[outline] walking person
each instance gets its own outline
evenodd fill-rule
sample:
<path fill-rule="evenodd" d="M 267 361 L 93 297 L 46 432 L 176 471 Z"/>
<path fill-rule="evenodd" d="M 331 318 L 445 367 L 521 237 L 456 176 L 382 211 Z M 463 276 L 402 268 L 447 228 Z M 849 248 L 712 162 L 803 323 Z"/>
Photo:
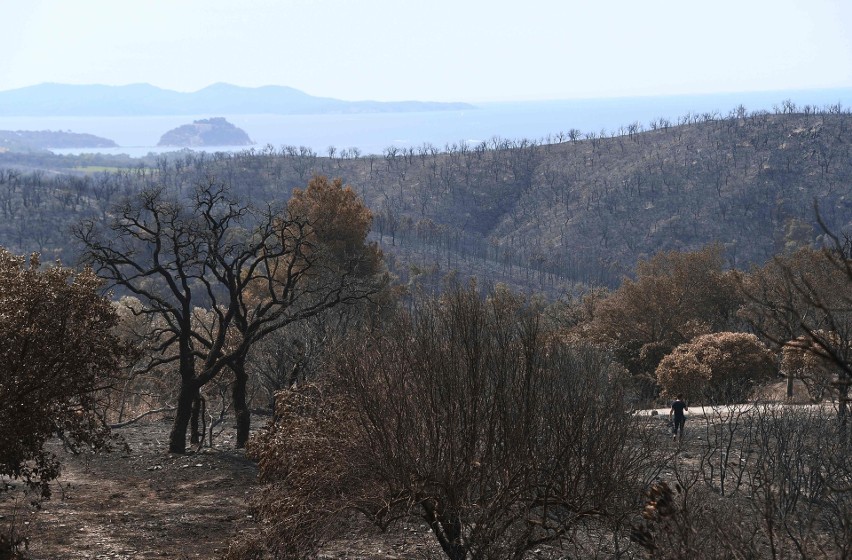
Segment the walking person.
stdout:
<path fill-rule="evenodd" d="M 682 438 L 686 418 L 685 413 L 688 409 L 687 404 L 682 399 L 681 395 L 677 395 L 676 400 L 672 403 L 670 411 L 670 420 L 673 420 L 673 439 L 678 439 L 679 435 L 682 440 Z"/>

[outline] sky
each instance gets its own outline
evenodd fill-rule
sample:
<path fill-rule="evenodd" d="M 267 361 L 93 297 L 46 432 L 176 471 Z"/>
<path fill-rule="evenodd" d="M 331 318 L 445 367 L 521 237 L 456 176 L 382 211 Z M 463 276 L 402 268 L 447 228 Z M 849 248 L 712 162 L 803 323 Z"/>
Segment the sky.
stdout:
<path fill-rule="evenodd" d="M 748 92 L 852 87 L 852 0 L 200 0 L 0 0 L 0 91 L 48 82 L 117 85 L 144 83 L 182 92 L 196 91 L 219 81 L 243 86 L 284 85 L 315 95 L 349 100 L 508 101 Z"/>

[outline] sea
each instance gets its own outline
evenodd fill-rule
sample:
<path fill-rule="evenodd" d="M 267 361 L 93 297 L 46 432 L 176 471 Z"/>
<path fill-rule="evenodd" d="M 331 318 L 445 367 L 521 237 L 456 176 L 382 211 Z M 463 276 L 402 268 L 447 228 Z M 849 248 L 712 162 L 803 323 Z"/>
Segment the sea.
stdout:
<path fill-rule="evenodd" d="M 471 146 L 497 139 L 552 142 L 572 129 L 587 133 L 610 135 L 635 123 L 647 130 L 651 122 L 664 118 L 676 125 L 679 118 L 690 114 L 728 116 L 742 104 L 747 112 L 780 110 L 786 100 L 800 108 L 807 106 L 823 109 L 839 105 L 845 110 L 852 106 L 852 89 L 819 90 L 678 96 L 488 103 L 478 103 L 470 109 L 447 111 L 288 115 L 257 114 L 84 117 L 80 116 L 34 117 L 0 117 L 0 130 L 45 130 L 87 133 L 110 139 L 118 144 L 118 148 L 55 149 L 58 154 L 98 153 L 127 154 L 132 157 L 174 151 L 175 147 L 157 147 L 158 139 L 169 130 L 202 118 L 223 117 L 246 132 L 254 142 L 254 146 L 221 146 L 195 149 L 207 151 L 230 151 L 280 149 L 286 146 L 306 147 L 321 155 L 327 155 L 330 147 L 335 147 L 336 153 L 357 148 L 362 155 L 383 153 L 390 147 L 405 149 L 430 145 L 442 150 L 453 144 L 465 143 Z"/>

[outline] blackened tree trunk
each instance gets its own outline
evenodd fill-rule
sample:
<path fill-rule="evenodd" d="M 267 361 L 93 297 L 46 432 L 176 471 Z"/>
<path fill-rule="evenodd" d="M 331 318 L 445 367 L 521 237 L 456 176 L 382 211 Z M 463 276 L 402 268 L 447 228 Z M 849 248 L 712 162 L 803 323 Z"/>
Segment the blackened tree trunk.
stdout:
<path fill-rule="evenodd" d="M 235 376 L 232 392 L 232 400 L 236 418 L 237 431 L 236 448 L 244 448 L 248 440 L 250 428 L 251 417 L 247 402 L 247 386 L 248 376 L 246 372 L 244 360 L 238 359 L 231 365 Z"/>
<path fill-rule="evenodd" d="M 193 381 L 183 381 L 178 399 L 177 408 L 175 417 L 169 440 L 169 452 L 182 454 L 186 452 L 186 439 L 187 431 L 193 411 L 193 405 L 199 392 L 199 386 Z"/>
<path fill-rule="evenodd" d="M 202 409 L 203 401 L 199 389 L 193 401 L 190 425 L 190 444 L 198 444 L 204 439 L 200 425 L 202 416 L 204 411 Z"/>
<path fill-rule="evenodd" d="M 468 551 L 462 540 L 462 528 L 460 520 L 454 515 L 446 515 L 438 510 L 435 503 L 431 500 L 427 499 L 420 502 L 423 509 L 423 518 L 429 525 L 437 539 L 440 545 L 450 560 L 466 560 Z"/>
<path fill-rule="evenodd" d="M 185 453 L 187 430 L 192 424 L 192 443 L 201 441 L 197 408 L 193 419 L 193 403 L 200 403 L 200 389 L 239 360 L 234 396 L 238 427 L 238 446 L 243 447 L 248 437 L 250 421 L 246 399 L 245 357 L 253 344 L 286 325 L 312 317 L 336 305 L 364 299 L 377 292 L 385 280 L 380 275 L 381 252 L 366 240 L 372 215 L 350 188 L 344 188 L 341 180 L 313 179 L 304 195 L 285 209 L 241 203 L 226 185 L 214 180 L 214 170 L 198 162 L 199 176 L 205 176 L 190 193 L 175 192 L 162 185 L 145 188 L 116 208 L 112 221 L 84 220 L 75 229 L 75 236 L 85 247 L 84 259 L 112 286 L 125 288 L 144 304 L 136 313 L 159 323 L 149 334 L 153 348 L 146 369 L 170 368 L 179 361 L 180 392 L 168 450 L 173 453 Z M 346 235 L 345 251 L 336 253 L 322 245 L 325 239 L 339 240 L 341 230 Z M 197 312 L 200 308 L 212 312 L 212 321 L 199 322 Z M 328 199 L 333 206 L 329 211 L 317 204 Z M 345 216 L 330 221 L 326 216 Z"/>

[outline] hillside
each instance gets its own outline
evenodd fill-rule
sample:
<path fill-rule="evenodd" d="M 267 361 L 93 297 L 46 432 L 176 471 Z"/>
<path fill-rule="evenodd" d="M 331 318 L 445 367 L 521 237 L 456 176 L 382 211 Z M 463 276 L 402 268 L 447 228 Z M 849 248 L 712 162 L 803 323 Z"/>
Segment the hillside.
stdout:
<path fill-rule="evenodd" d="M 834 108 L 823 111 L 788 107 L 776 113 L 691 114 L 675 122 L 636 123 L 604 136 L 572 130 L 549 138 L 549 143 L 495 138 L 477 146 L 453 145 L 442 151 L 430 145 L 404 150 L 389 147 L 383 156 L 362 156 L 355 150 L 332 151 L 332 157 L 321 157 L 309 149 L 290 146 L 211 157 L 183 153 L 114 175 L 34 177 L 24 173 L 0 174 L 0 244 L 18 252 L 43 251 L 73 262 L 73 248 L 67 245 L 66 227 L 88 213 L 104 214 L 120 195 L 152 180 L 181 188 L 212 170 L 256 200 L 282 200 L 316 173 L 341 177 L 362 195 L 374 212 L 374 237 L 381 241 L 393 269 L 402 281 L 438 282 L 443 275 L 455 269 L 488 282 L 503 282 L 520 288 L 558 294 L 582 285 L 614 285 L 642 258 L 664 249 L 694 249 L 710 243 L 723 243 L 730 266 L 747 267 L 789 247 L 817 242 L 821 234 L 814 210 L 815 200 L 828 226 L 837 231 L 852 226 L 852 172 L 849 137 L 852 115 Z"/>
<path fill-rule="evenodd" d="M 665 249 L 691 250 L 713 242 L 723 243 L 731 266 L 742 267 L 762 262 L 788 245 L 815 243 L 820 233 L 813 207 L 815 201 L 828 225 L 837 230 L 852 226 L 852 210 L 848 139 L 852 117 L 847 114 L 790 114 L 762 114 L 721 119 L 708 114 L 685 117 L 680 124 L 653 122 L 648 131 L 635 124 L 605 138 L 572 132 L 543 147 L 524 141 L 495 141 L 489 150 L 458 146 L 442 157 L 386 157 L 380 171 L 383 185 L 398 184 L 372 193 L 371 206 L 378 209 L 377 229 L 395 232 L 406 247 L 411 240 L 425 241 L 468 266 L 492 270 L 493 276 L 525 281 L 544 289 L 564 281 L 614 285 L 639 259 Z"/>

